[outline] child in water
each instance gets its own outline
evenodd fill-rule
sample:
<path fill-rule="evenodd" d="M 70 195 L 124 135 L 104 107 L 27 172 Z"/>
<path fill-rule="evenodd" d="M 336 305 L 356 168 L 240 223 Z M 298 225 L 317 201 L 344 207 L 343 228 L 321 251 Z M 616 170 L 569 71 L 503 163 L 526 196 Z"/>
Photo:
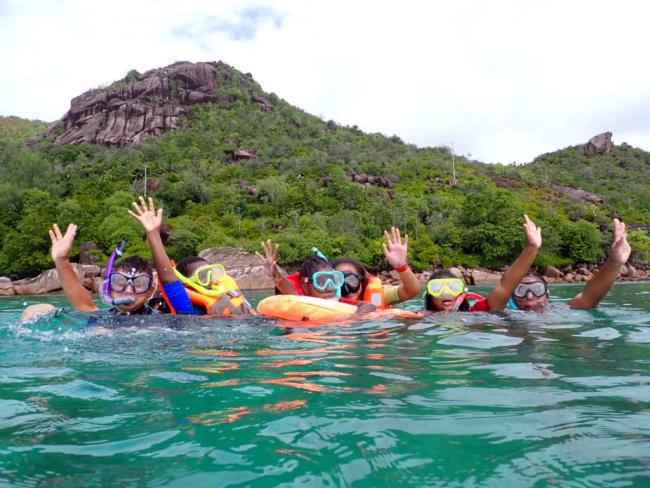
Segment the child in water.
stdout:
<path fill-rule="evenodd" d="M 147 304 L 155 289 L 153 276 L 151 268 L 147 261 L 138 256 L 132 256 L 116 262 L 109 275 L 105 277 L 110 285 L 110 292 L 106 299 L 113 305 L 109 313 L 129 315 L 133 314 L 146 315 L 158 312 Z M 63 235 L 57 224 L 53 224 L 49 232 L 52 245 L 51 254 L 64 292 L 74 311 L 94 312 L 99 310 L 90 293 L 80 282 L 70 262 L 69 256 L 75 239 L 77 228 L 76 224 L 70 224 Z M 20 320 L 27 321 L 46 314 L 55 312 L 55 308 L 48 304 L 36 304 L 26 308 Z"/>
<path fill-rule="evenodd" d="M 466 290 L 464 281 L 448 270 L 439 270 L 434 272 L 427 284 L 427 290 L 425 294 L 425 309 L 429 312 L 458 311 L 499 311 L 505 309 L 512 294 L 520 281 L 526 274 L 533 263 L 542 244 L 541 230 L 525 214 L 523 226 L 527 241 L 527 246 L 513 264 L 506 270 L 501 279 L 500 284 L 491 291 L 485 299 L 481 298 L 471 306 L 468 300 L 469 295 Z"/>
<path fill-rule="evenodd" d="M 631 253 L 631 248 L 628 242 L 624 223 L 617 219 L 613 219 L 614 229 L 614 238 L 608 258 L 598 273 L 589 280 L 582 292 L 567 303 L 571 308 L 580 309 L 594 308 L 607 293 L 616 279 L 622 267 L 627 261 Z M 527 273 L 518 283 L 512 294 L 511 308 L 529 311 L 542 311 L 549 302 L 549 294 L 546 281 L 543 276 L 537 273 Z"/>
<path fill-rule="evenodd" d="M 179 261 L 178 276 L 164 248 L 160 234 L 163 212 L 162 208 L 156 209 L 150 197 L 147 203 L 141 195 L 139 205 L 136 201 L 132 203 L 133 209 L 128 212 L 143 225 L 146 235 L 147 241 L 151 249 L 156 269 L 168 302 L 175 313 L 197 315 L 239 315 L 256 314 L 238 289 L 233 279 L 227 275 L 223 266 L 219 264 L 212 264 L 202 258 L 195 256 Z"/>
<path fill-rule="evenodd" d="M 322 253 L 318 252 L 302 263 L 298 273 L 293 275 L 284 275 L 277 264 L 279 244 L 273 245 L 271 240 L 260 243 L 265 252 L 265 257 L 256 251 L 256 255 L 263 260 L 266 272 L 273 280 L 278 294 L 310 296 L 318 298 L 339 300 L 341 296 L 341 288 L 344 282 L 344 276 L 342 272 L 335 270 L 332 264 Z"/>
<path fill-rule="evenodd" d="M 323 272 L 315 276 L 322 279 L 324 285 L 329 277 L 331 284 L 340 288 L 337 297 L 347 303 L 355 304 L 362 302 L 368 281 L 369 275 L 361 263 L 351 258 L 340 258 L 330 262 L 322 254 L 314 256 L 304 262 L 300 269 L 298 282 L 293 275 L 285 276 L 277 264 L 279 244 L 273 245 L 271 240 L 260 243 L 266 255 L 256 253 L 259 258 L 264 260 L 266 273 L 274 280 L 277 291 L 281 294 L 305 295 L 309 296 L 333 298 L 334 286 L 326 290 L 322 290 L 318 282 L 314 285 L 313 274 L 318 271 Z M 399 228 L 392 227 L 390 235 L 386 230 L 384 234 L 386 241 L 383 246 L 384 255 L 393 268 L 399 273 L 402 279 L 402 284 L 398 286 L 383 286 L 381 290 L 382 302 L 387 305 L 412 298 L 420 292 L 420 285 L 417 278 L 408 265 L 407 261 L 408 235 L 402 240 Z"/>

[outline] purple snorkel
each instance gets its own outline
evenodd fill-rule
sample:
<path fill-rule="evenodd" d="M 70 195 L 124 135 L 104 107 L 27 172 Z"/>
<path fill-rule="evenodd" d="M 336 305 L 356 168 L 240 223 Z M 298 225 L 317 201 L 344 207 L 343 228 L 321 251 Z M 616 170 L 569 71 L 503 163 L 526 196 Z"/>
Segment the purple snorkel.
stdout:
<path fill-rule="evenodd" d="M 136 301 L 132 298 L 128 297 L 119 298 L 114 300 L 111 296 L 112 291 L 110 281 L 110 277 L 117 257 L 121 258 L 125 251 L 126 245 L 125 241 L 121 241 L 119 245 L 113 250 L 105 269 L 105 276 L 102 293 L 102 299 L 105 304 L 110 305 L 127 305 Z"/>

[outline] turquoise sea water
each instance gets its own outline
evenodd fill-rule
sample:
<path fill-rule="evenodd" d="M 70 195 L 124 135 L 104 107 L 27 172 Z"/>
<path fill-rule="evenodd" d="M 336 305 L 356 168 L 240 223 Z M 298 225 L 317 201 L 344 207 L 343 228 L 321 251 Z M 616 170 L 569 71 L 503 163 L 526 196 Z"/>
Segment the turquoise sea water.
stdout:
<path fill-rule="evenodd" d="M 22 327 L 16 320 L 25 304 L 43 299 L 0 298 L 0 486 L 175 486 L 179 487 L 370 486 L 506 487 L 511 486 L 650 486 L 650 283 L 618 283 L 596 311 L 572 311 L 559 303 L 577 294 L 580 285 L 555 285 L 551 290 L 557 305 L 547 314 L 446 314 L 418 321 L 381 321 L 313 328 L 288 328 L 267 320 L 245 322 L 146 318 L 99 335 L 84 327 L 87 315 L 70 313 Z M 62 297 L 47 297 L 48 301 L 64 305 Z M 415 300 L 407 308 L 422 306 Z"/>

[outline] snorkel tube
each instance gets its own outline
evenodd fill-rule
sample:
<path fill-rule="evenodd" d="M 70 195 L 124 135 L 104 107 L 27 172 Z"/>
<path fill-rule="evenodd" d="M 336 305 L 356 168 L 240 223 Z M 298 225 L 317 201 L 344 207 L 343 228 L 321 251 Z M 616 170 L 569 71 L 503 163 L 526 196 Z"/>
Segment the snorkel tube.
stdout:
<path fill-rule="evenodd" d="M 316 246 L 312 246 L 310 250 L 311 253 L 316 256 L 326 261 L 331 264 L 329 260 Z"/>
<path fill-rule="evenodd" d="M 110 275 L 112 274 L 116 258 L 122 258 L 126 248 L 126 243 L 123 239 L 116 248 L 112 252 L 105 269 L 105 277 L 102 292 L 102 301 L 107 305 L 112 305 L 116 306 L 123 305 L 129 305 L 135 302 L 135 299 L 131 297 L 122 297 L 114 299 L 111 296 L 112 289 L 110 282 Z"/>

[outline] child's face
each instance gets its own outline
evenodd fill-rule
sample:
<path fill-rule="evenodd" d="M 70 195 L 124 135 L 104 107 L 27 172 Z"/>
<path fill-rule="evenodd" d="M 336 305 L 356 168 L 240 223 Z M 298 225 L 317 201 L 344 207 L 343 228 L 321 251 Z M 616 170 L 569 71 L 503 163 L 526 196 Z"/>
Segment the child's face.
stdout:
<path fill-rule="evenodd" d="M 330 268 L 324 268 L 326 269 L 321 269 L 314 273 L 310 279 L 303 280 L 303 290 L 306 294 L 306 295 L 318 298 L 331 299 L 340 296 L 334 282 L 335 282 L 336 278 L 335 276 L 329 277 L 330 272 L 332 275 L 341 274 Z M 320 273 L 324 273 L 325 274 L 322 280 L 318 280 L 325 284 L 325 287 L 315 286 L 312 282 L 313 278 Z"/>
<path fill-rule="evenodd" d="M 153 277 L 149 274 L 143 271 L 138 271 L 132 268 L 128 269 L 118 268 L 111 273 L 111 298 L 114 300 L 122 298 L 128 298 L 134 301 L 129 304 L 119 304 L 114 306 L 119 312 L 124 313 L 134 312 L 143 308 L 146 302 L 151 295 L 154 288 Z"/>
<path fill-rule="evenodd" d="M 437 297 L 432 297 L 432 299 L 434 306 L 437 311 L 452 311 L 454 307 L 455 302 L 457 298 L 449 294 L 444 294 Z"/>
<path fill-rule="evenodd" d="M 548 292 L 540 296 L 536 296 L 532 291 L 527 291 L 523 297 L 517 297 L 513 295 L 514 300 L 517 306 L 520 310 L 533 311 L 538 311 L 542 310 L 549 300 Z M 525 276 L 521 281 L 518 288 L 523 285 L 531 285 L 537 283 L 546 283 L 534 276 Z M 543 287 L 547 289 L 546 286 Z"/>
<path fill-rule="evenodd" d="M 347 295 L 343 295 L 350 299 L 356 300 L 360 299 L 363 288 L 362 284 L 359 279 L 355 266 L 349 263 L 340 263 L 336 265 L 335 269 L 344 273 L 345 281 L 346 283 L 350 282 L 356 285 L 358 284 L 358 288 L 354 291 L 350 291 Z"/>

